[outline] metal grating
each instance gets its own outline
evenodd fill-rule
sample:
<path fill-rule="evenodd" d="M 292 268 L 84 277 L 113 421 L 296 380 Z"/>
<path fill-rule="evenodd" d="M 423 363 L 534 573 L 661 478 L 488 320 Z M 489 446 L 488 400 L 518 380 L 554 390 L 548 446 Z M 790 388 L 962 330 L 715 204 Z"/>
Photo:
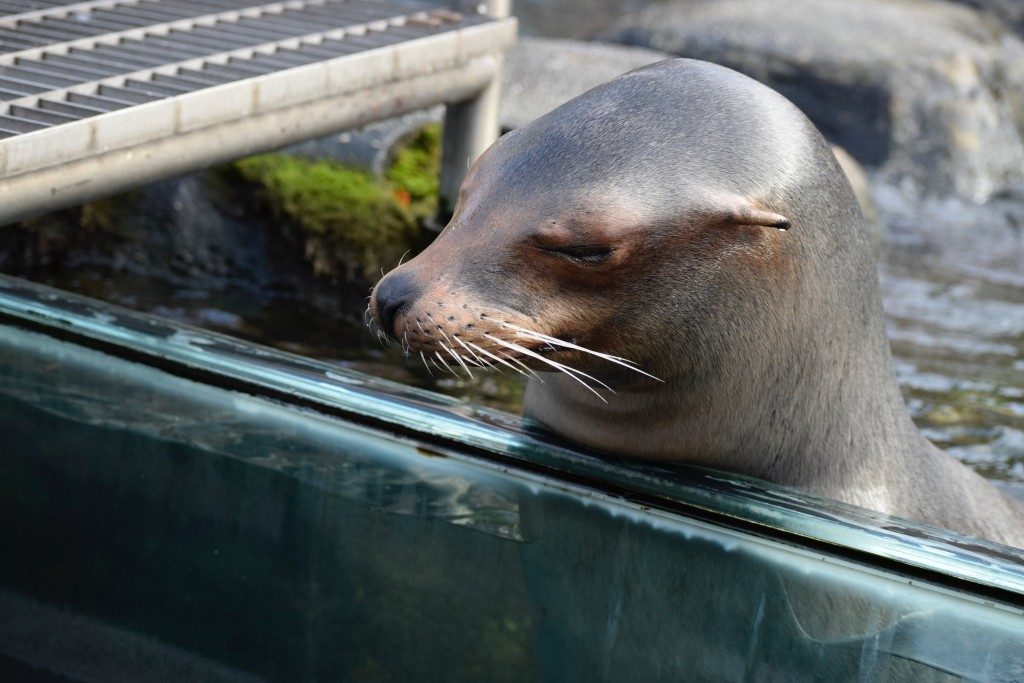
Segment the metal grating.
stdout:
<path fill-rule="evenodd" d="M 17 15 L 31 15 L 39 13 L 65 10 L 70 6 L 88 4 L 78 0 L 0 0 L 0 19 Z"/>
<path fill-rule="evenodd" d="M 233 13 L 244 12 L 263 6 L 274 7 L 264 2 L 244 0 L 101 0 L 90 3 L 63 4 L 52 8 L 6 16 L 0 15 L 0 54 L 41 48 L 59 43 L 80 40 L 109 34 L 127 32 L 164 23 L 199 20 L 203 17 L 229 16 Z M 27 6 L 41 3 L 18 0 Z M 0 0 L 1 7 L 13 0 Z"/>
<path fill-rule="evenodd" d="M 172 63 L 210 57 L 226 52 L 259 47 L 262 52 L 283 52 L 279 58 L 252 57 L 267 65 L 276 64 L 278 70 L 334 58 L 346 53 L 384 45 L 401 40 L 417 38 L 479 22 L 478 18 L 467 19 L 445 10 L 423 11 L 410 15 L 401 8 L 374 2 L 324 2 L 274 11 L 259 11 L 257 15 L 192 21 L 184 25 L 162 25 L 148 27 L 137 35 L 119 36 L 80 45 L 73 43 L 31 52 L 21 51 L 0 61 L 0 103 L 123 74 L 157 68 Z M 351 33 L 345 46 L 337 45 L 337 40 L 324 39 L 323 34 L 338 31 Z M 303 57 L 279 44 L 293 38 L 304 38 L 296 47 Z M 172 4 L 177 9 L 184 3 L 179 0 Z M 266 73 L 275 69 L 266 69 L 255 73 Z"/>
<path fill-rule="evenodd" d="M 360 0 L 290 0 L 268 4 L 242 0 L 99 0 L 71 3 L 48 0 L 0 0 L 0 105 L 0 179 L 220 123 L 367 86 L 451 67 L 504 49 L 514 40 L 515 20 L 497 20 L 481 15 L 469 16 L 431 5 Z"/>

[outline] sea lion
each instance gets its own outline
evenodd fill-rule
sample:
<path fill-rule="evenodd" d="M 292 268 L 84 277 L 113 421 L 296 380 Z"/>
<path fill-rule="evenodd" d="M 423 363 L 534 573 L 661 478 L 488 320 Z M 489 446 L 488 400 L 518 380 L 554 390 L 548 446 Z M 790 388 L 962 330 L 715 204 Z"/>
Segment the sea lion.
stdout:
<path fill-rule="evenodd" d="M 776 92 L 726 67 L 676 58 L 633 71 L 589 91 L 500 139 L 477 160 L 463 184 L 453 219 L 428 248 L 381 279 L 368 306 L 372 322 L 416 356 L 468 371 L 472 365 L 505 366 L 533 374 L 526 389 L 524 414 L 576 443 L 618 456 L 694 463 L 753 476 L 854 504 L 1024 548 L 1024 509 L 931 443 L 913 425 L 893 375 L 874 261 L 860 210 L 847 181 L 821 134 L 797 108 Z"/>

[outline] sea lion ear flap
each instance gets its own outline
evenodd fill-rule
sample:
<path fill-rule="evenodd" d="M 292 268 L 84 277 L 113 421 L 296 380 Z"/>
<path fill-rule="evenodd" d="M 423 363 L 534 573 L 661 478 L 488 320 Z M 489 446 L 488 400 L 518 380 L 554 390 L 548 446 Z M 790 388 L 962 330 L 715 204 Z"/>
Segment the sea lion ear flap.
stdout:
<path fill-rule="evenodd" d="M 786 217 L 776 213 L 760 209 L 754 206 L 746 200 L 742 200 L 730 208 L 726 213 L 726 221 L 733 225 L 745 225 L 769 227 L 784 231 L 788 230 L 791 226 L 791 221 Z"/>

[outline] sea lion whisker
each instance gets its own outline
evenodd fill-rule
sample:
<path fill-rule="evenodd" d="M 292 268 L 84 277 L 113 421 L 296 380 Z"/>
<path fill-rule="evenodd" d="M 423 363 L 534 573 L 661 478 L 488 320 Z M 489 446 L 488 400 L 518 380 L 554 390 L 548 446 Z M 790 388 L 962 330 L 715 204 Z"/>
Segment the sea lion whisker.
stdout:
<path fill-rule="evenodd" d="M 433 376 L 433 374 L 428 364 L 427 365 L 427 360 L 423 352 L 424 351 L 419 351 L 419 355 L 420 355 L 423 362 L 430 375 Z"/>
<path fill-rule="evenodd" d="M 437 327 L 437 328 L 442 337 L 447 341 L 449 345 L 452 345 L 452 341 L 440 326 Z"/>
<path fill-rule="evenodd" d="M 523 363 L 513 356 L 498 357 L 479 346 L 471 343 L 474 348 L 521 374 L 528 375 L 543 384 L 544 380 L 528 366 Z M 486 307 L 477 307 L 478 310 L 489 311 L 504 316 L 509 313 Z M 515 367 L 510 365 L 509 361 L 516 364 L 521 367 Z M 429 312 L 426 316 L 430 317 Z"/>
<path fill-rule="evenodd" d="M 375 317 L 371 316 L 369 310 L 369 305 L 364 315 L 364 320 L 366 320 L 366 324 L 368 329 L 373 333 L 377 334 L 380 330 L 380 328 Z"/>
<path fill-rule="evenodd" d="M 400 258 L 396 267 L 401 266 L 403 261 L 406 255 L 407 257 L 408 253 L 410 253 L 411 249 L 407 249 Z"/>
<path fill-rule="evenodd" d="M 569 367 L 546 358 L 520 345 L 500 339 L 489 334 L 484 334 L 484 336 L 501 345 L 523 354 L 539 360 L 557 369 L 575 380 L 607 404 L 607 400 L 599 392 L 573 373 L 577 373 L 591 379 L 595 379 L 590 376 Z"/>
<path fill-rule="evenodd" d="M 479 346 L 472 342 L 465 342 L 475 349 L 486 356 L 520 374 L 527 376 L 527 373 L 523 370 L 511 364 L 507 360 L 496 355 Z M 493 365 L 493 363 L 490 365 L 500 372 L 500 369 Z"/>
<path fill-rule="evenodd" d="M 468 367 L 460 355 L 455 352 L 452 348 L 452 342 L 450 337 L 439 327 L 439 331 L 440 333 L 448 343 L 447 345 L 442 344 L 442 347 L 449 352 L 466 371 L 468 375 L 472 378 L 473 376 Z"/>
<path fill-rule="evenodd" d="M 476 361 L 480 362 L 480 359 L 475 352 L 460 339 L 457 334 L 453 334 L 453 339 L 470 353 Z"/>
<path fill-rule="evenodd" d="M 636 362 L 626 358 L 596 351 L 568 341 L 519 326 L 506 320 L 500 320 L 498 323 L 500 327 L 507 327 L 519 332 L 534 336 L 537 340 L 561 346 L 589 354 L 607 361 L 635 371 L 659 382 L 665 381 L 639 368 Z M 504 316 L 511 315 L 506 311 L 502 311 L 488 307 L 479 307 L 480 309 Z"/>
<path fill-rule="evenodd" d="M 526 373 L 512 365 L 509 361 L 499 355 L 496 355 L 486 349 L 476 345 L 472 342 L 465 342 L 488 357 L 493 358 L 498 362 L 507 368 L 525 377 Z M 500 372 L 502 370 L 493 364 L 490 364 L 491 367 Z"/>
<path fill-rule="evenodd" d="M 522 368 L 525 372 L 524 374 L 528 373 L 532 377 L 542 383 L 544 380 L 532 369 L 513 355 L 503 355 L 504 358 Z"/>
<path fill-rule="evenodd" d="M 541 340 L 563 345 L 570 348 L 592 354 L 606 360 L 615 361 L 619 361 L 634 365 L 638 364 L 634 361 L 623 357 L 596 351 L 568 341 L 514 324 L 504 320 L 499 326 L 508 327 L 516 331 L 531 335 Z"/>
<path fill-rule="evenodd" d="M 540 341 L 586 353 L 631 370 L 660 382 L 665 381 L 637 367 L 635 362 L 621 357 L 603 353 L 554 337 L 523 328 L 510 323 L 506 323 L 503 325 L 511 328 L 521 334 L 532 337 Z"/>
<path fill-rule="evenodd" d="M 481 368 L 490 367 L 490 364 L 486 364 L 481 361 L 475 359 L 468 356 L 462 355 L 460 351 L 459 354 L 462 360 L 473 367 Z"/>
<path fill-rule="evenodd" d="M 455 352 L 451 347 L 447 345 L 442 343 L 441 347 L 451 355 L 463 368 L 471 379 L 475 378 L 474 377 L 466 364 L 460 355 Z"/>
<path fill-rule="evenodd" d="M 434 354 L 437 359 L 441 361 L 441 362 L 450 373 L 455 376 L 458 377 L 457 373 L 451 367 L 439 352 L 435 351 Z"/>
<path fill-rule="evenodd" d="M 567 365 L 555 362 L 548 359 L 544 359 L 550 363 L 555 363 L 560 366 L 565 368 L 572 373 L 591 380 L 612 393 L 617 395 L 617 392 L 609 385 L 597 378 L 587 373 Z"/>

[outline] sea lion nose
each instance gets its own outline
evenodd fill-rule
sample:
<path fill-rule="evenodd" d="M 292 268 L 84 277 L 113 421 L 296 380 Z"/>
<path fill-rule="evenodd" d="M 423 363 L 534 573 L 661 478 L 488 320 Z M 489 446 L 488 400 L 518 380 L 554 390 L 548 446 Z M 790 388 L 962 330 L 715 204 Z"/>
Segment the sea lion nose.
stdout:
<path fill-rule="evenodd" d="M 413 278 L 407 271 L 389 273 L 377 286 L 374 293 L 375 308 L 380 325 L 383 332 L 393 339 L 398 336 L 395 330 L 395 320 L 400 311 L 418 298 L 419 294 L 418 286 Z"/>

